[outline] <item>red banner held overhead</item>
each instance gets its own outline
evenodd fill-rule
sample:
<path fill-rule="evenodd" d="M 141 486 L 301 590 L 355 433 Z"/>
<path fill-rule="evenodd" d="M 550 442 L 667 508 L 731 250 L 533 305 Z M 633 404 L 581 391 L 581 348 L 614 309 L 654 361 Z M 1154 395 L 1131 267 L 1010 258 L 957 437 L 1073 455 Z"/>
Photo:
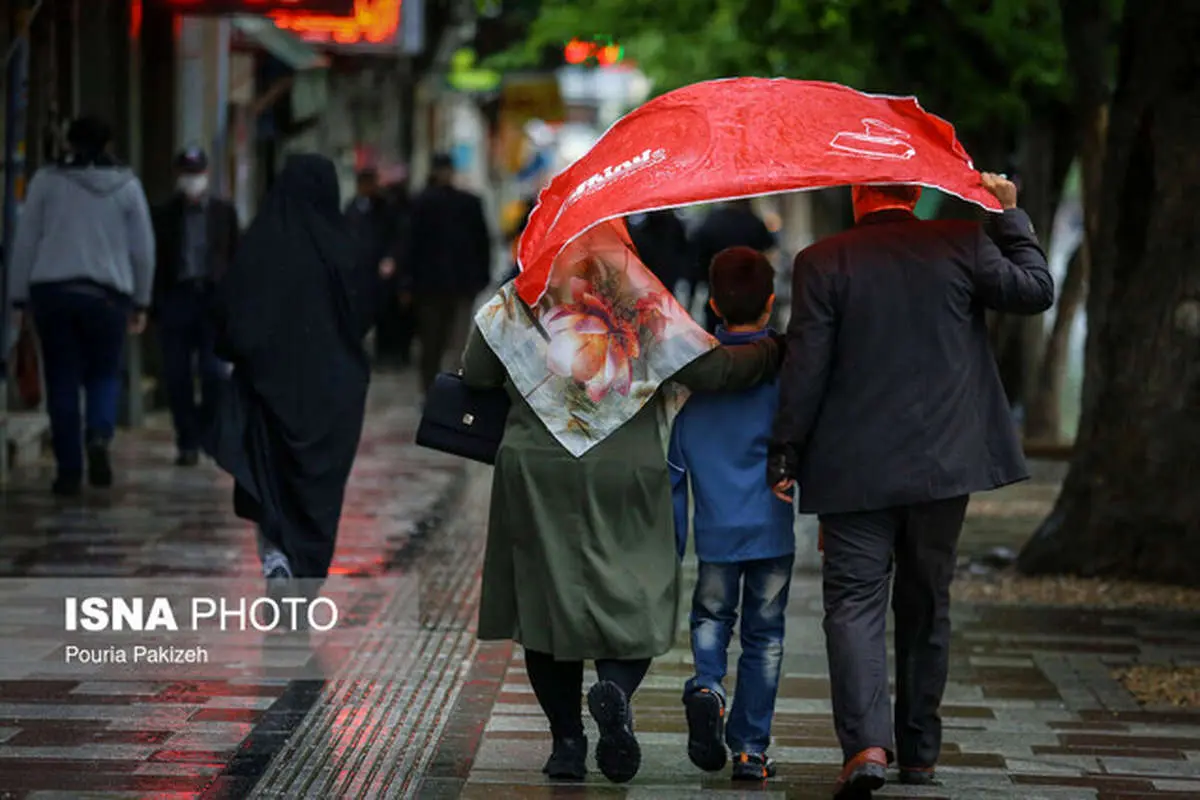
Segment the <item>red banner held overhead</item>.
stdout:
<path fill-rule="evenodd" d="M 870 95 L 833 83 L 779 79 L 741 78 L 698 83 L 660 96 L 620 119 L 585 155 L 553 179 L 543 191 L 517 247 L 521 273 L 516 282 L 524 301 L 534 304 L 545 290 L 555 258 L 574 238 L 603 221 L 639 212 L 751 196 L 862 183 L 909 183 L 935 187 L 991 210 L 1001 210 L 997 200 L 981 186 L 980 176 L 949 123 L 924 111 L 915 98 Z"/>

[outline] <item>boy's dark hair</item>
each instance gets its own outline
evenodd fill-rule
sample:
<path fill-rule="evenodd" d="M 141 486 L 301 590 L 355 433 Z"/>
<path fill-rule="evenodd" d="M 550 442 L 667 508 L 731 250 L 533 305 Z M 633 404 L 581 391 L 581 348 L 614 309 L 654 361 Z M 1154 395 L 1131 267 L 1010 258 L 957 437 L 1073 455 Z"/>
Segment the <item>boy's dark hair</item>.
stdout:
<path fill-rule="evenodd" d="M 740 246 L 725 249 L 715 255 L 709 268 L 709 282 L 711 298 L 715 303 L 724 322 L 728 325 L 746 325 L 758 321 L 766 310 L 768 301 L 774 293 L 774 270 L 764 254 L 750 247 Z"/>
<path fill-rule="evenodd" d="M 112 137 L 111 127 L 100 117 L 88 115 L 77 118 L 70 123 L 67 133 L 67 142 L 75 150 L 83 153 L 94 154 L 105 149 L 110 142 Z"/>

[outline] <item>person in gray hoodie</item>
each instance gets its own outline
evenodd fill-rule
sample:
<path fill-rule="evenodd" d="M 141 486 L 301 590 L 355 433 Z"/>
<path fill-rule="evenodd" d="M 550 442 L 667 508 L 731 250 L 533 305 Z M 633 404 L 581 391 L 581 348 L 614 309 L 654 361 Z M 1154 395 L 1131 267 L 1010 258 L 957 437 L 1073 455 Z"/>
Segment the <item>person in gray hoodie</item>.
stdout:
<path fill-rule="evenodd" d="M 61 163 L 41 169 L 31 182 L 17 230 L 9 267 L 10 295 L 23 325 L 27 307 L 42 344 L 47 400 L 57 472 L 53 492 L 71 496 L 81 491 L 86 451 L 88 480 L 93 486 L 111 486 L 113 478 L 109 455 L 121 390 L 121 359 L 126 331 L 139 335 L 144 329 L 153 286 L 154 236 L 147 201 L 140 181 L 129 168 L 118 165 L 108 152 L 112 132 L 106 123 L 93 117 L 76 119 L 67 130 L 70 153 Z M 78 398 L 81 387 L 86 393 L 86 425 L 82 424 Z"/>

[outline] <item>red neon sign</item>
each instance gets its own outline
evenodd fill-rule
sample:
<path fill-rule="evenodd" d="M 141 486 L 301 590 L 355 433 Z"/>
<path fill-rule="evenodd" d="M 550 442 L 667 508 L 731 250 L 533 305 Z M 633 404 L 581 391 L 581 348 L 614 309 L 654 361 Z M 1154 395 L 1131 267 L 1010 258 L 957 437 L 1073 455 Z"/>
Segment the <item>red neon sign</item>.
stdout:
<path fill-rule="evenodd" d="M 593 44 L 575 39 L 569 42 L 564 48 L 564 60 L 570 64 L 582 64 L 591 56 L 593 49 Z"/>
<path fill-rule="evenodd" d="M 354 0 L 158 0 L 163 4 L 168 6 L 177 13 L 193 15 L 250 14 L 263 14 L 284 9 L 294 12 L 302 12 L 312 14 L 339 15 L 348 16 L 353 13 Z"/>
<path fill-rule="evenodd" d="M 270 15 L 277 27 L 293 32 L 301 38 L 310 41 L 343 44 L 387 44 L 393 41 L 400 26 L 402 0 L 354 0 L 353 13 L 348 16 L 318 15 L 287 11 L 278 11 Z"/>
<path fill-rule="evenodd" d="M 129 22 L 129 36 L 130 40 L 135 42 L 140 40 L 143 22 L 143 9 L 142 0 L 134 0 L 131 6 Z"/>
<path fill-rule="evenodd" d="M 618 45 L 609 45 L 598 49 L 596 56 L 598 63 L 603 66 L 610 66 L 619 62 L 623 59 L 624 53 L 623 48 Z"/>
<path fill-rule="evenodd" d="M 624 57 L 624 49 L 618 44 L 610 44 L 606 45 L 596 42 L 573 39 L 564 46 L 563 55 L 564 59 L 568 64 L 581 65 L 594 58 L 600 66 L 610 66 L 622 61 Z"/>

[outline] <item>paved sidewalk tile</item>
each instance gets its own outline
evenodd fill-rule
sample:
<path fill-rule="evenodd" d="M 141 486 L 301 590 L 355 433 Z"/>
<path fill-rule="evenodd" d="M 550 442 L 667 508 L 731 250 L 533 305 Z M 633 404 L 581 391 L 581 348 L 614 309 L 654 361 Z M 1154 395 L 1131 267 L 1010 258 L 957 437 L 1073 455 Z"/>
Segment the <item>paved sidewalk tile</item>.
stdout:
<path fill-rule="evenodd" d="M 196 681 L 86 680 L 75 674 L 56 679 L 0 681 L 0 799 L 64 797 L 245 797 L 315 704 L 321 691 L 310 682 L 268 678 Z M 156 418 L 146 430 L 119 434 L 114 453 L 117 486 L 108 493 L 89 491 L 80 499 L 62 500 L 49 495 L 50 465 L 23 471 L 0 499 L 0 581 L 55 577 L 255 577 L 258 568 L 252 527 L 231 513 L 231 481 L 209 463 L 190 470 L 173 467 L 173 440 L 165 418 Z M 463 462 L 414 447 L 412 436 L 418 418 L 410 378 L 376 377 L 360 454 L 349 485 L 334 572 L 341 575 L 411 575 L 420 581 L 424 530 L 445 512 L 444 501 L 461 481 Z M 0 622 L 17 636 L 23 622 L 20 609 L 4 609 Z M 437 598 L 425 590 L 421 598 L 435 607 Z"/>
<path fill-rule="evenodd" d="M 875 796 L 955 799 L 1044 798 L 1048 800 L 1122 800 L 1200 797 L 1200 713 L 1141 708 L 1110 675 L 1110 667 L 1150 656 L 1193 653 L 1200 644 L 1200 623 L 1187 616 L 1129 611 L 961 606 L 955 608 L 951 672 L 943 712 L 945 727 L 940 787 L 915 789 L 891 784 Z M 477 724 L 480 733 L 442 744 L 447 751 L 475 749 L 473 755 L 441 756 L 442 769 L 428 775 L 421 796 L 478 798 L 601 797 L 658 798 L 758 796 L 788 798 L 828 798 L 842 759 L 832 728 L 821 619 L 820 586 L 816 575 L 798 573 L 793 584 L 784 667 L 772 752 L 779 765 L 779 777 L 761 786 L 734 786 L 727 775 L 705 775 L 688 763 L 680 689 L 692 670 L 685 629 L 675 649 L 657 661 L 635 701 L 636 728 L 643 747 L 643 766 L 637 778 L 627 786 L 610 786 L 594 769 L 582 786 L 554 786 L 539 773 L 551 745 L 548 731 L 525 674 L 518 646 L 504 669 L 493 667 L 478 677 L 473 703 L 460 703 L 454 713 L 461 728 Z M 492 658 L 501 662 L 510 650 L 492 645 Z"/>
<path fill-rule="evenodd" d="M 374 635 L 353 653 L 335 653 L 326 681 L 249 678 L 204 681 L 120 680 L 74 674 L 0 683 L 0 800 L 40 798 L 346 798 L 705 797 L 825 798 L 838 771 L 840 755 L 832 732 L 818 580 L 798 573 L 793 588 L 786 655 L 773 748 L 780 776 L 764 786 L 736 787 L 723 775 L 705 775 L 687 763 L 680 693 L 692 661 L 682 626 L 676 649 L 657 660 L 634 704 L 645 757 L 641 773 L 629 786 L 611 786 L 595 773 L 580 787 L 550 786 L 539 771 L 550 747 L 547 729 L 527 680 L 519 647 L 474 640 L 489 472 L 414 447 L 411 440 L 416 419 L 410 379 L 377 379 L 366 432 L 350 487 L 334 570 L 340 574 L 410 578 L 357 611 Z M 958 606 L 945 707 L 944 786 L 934 789 L 886 788 L 877 797 L 1081 800 L 1200 797 L 1200 713 L 1140 707 L 1110 676 L 1110 668 L 1138 660 L 1195 659 L 1200 651 L 1200 625 L 1194 618 L 1140 612 Z M 171 434 L 160 420 L 150 430 L 122 437 L 116 453 L 119 488 L 66 503 L 47 494 L 48 473 L 29 472 L 0 501 L 0 580 L 80 576 L 180 577 L 253 575 L 256 569 L 252 531 L 230 513 L 230 482 L 209 465 L 191 471 L 173 468 Z M 965 549 L 982 550 L 1013 535 L 988 528 L 991 514 L 1016 527 L 1043 513 L 1054 491 L 1036 483 L 974 503 Z M 20 603 L 0 614 L 0 636 L 18 636 L 32 620 Z"/>

